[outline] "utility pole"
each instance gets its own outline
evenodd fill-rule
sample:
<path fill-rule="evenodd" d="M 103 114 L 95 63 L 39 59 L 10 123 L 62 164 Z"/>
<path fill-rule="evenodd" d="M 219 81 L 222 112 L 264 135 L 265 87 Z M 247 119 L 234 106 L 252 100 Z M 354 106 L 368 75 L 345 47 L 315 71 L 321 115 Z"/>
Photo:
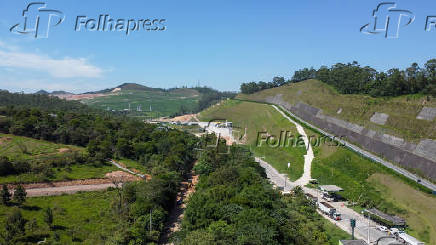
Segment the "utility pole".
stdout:
<path fill-rule="evenodd" d="M 367 239 L 367 243 L 370 244 L 370 220 L 369 213 L 367 214 L 368 224 L 368 234 L 367 237 L 368 235 Z"/>
<path fill-rule="evenodd" d="M 150 234 L 151 236 L 152 228 L 152 209 L 150 209 L 150 215 L 149 228 Z"/>

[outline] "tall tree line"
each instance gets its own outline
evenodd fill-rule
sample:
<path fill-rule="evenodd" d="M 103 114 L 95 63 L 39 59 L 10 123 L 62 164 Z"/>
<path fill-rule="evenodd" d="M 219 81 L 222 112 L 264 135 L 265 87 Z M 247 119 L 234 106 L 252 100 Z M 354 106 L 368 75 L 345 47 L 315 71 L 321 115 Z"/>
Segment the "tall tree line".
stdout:
<path fill-rule="evenodd" d="M 341 93 L 346 94 L 366 94 L 374 97 L 387 96 L 396 96 L 419 93 L 436 96 L 436 59 L 431 59 L 426 62 L 422 68 L 415 62 L 409 67 L 403 70 L 395 68 L 380 72 L 369 66 L 361 66 L 358 62 L 354 61 L 346 64 L 338 63 L 330 67 L 322 66 L 317 70 L 313 68 L 305 68 L 295 71 L 292 79 L 281 85 L 300 82 L 310 79 L 317 79 L 332 86 Z M 276 86 L 265 86 L 266 83 L 260 82 L 242 83 L 241 88 L 241 93 L 249 94 Z"/>

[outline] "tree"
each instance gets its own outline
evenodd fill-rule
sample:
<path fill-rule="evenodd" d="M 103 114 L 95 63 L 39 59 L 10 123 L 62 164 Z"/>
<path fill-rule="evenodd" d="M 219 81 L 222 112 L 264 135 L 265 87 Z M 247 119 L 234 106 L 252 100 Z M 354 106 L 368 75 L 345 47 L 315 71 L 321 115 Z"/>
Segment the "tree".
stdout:
<path fill-rule="evenodd" d="M 12 164 L 7 157 L 2 156 L 1 158 L 0 156 L 0 176 L 6 176 L 12 174 L 14 174 L 15 171 L 13 166 Z"/>
<path fill-rule="evenodd" d="M 11 242 L 11 244 L 15 244 L 14 243 L 17 239 L 25 234 L 25 227 L 26 221 L 23 217 L 20 211 L 20 210 L 15 208 L 11 213 L 7 216 L 5 224 L 5 231 L 6 231 L 5 235 L 5 239 L 7 242 Z"/>
<path fill-rule="evenodd" d="M 14 200 L 20 204 L 20 205 L 25 202 L 27 194 L 26 190 L 24 188 L 20 183 L 15 190 L 14 193 Z"/>
<path fill-rule="evenodd" d="M 44 211 L 43 218 L 44 216 L 44 221 L 51 229 L 53 222 L 53 212 L 51 208 L 49 207 L 47 207 Z"/>
<path fill-rule="evenodd" d="M 3 184 L 2 190 L 0 194 L 2 199 L 2 204 L 4 205 L 8 205 L 11 199 L 11 195 L 7 186 L 8 185 Z"/>

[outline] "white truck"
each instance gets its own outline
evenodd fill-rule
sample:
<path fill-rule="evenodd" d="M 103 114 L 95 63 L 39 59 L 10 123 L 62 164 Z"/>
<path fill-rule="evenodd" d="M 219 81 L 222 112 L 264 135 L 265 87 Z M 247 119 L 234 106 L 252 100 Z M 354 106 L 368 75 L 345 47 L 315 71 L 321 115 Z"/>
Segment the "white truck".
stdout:
<path fill-rule="evenodd" d="M 398 235 L 399 240 L 404 242 L 405 244 L 412 245 L 424 245 L 425 243 L 418 240 L 416 238 L 409 235 L 403 232 L 399 232 Z"/>
<path fill-rule="evenodd" d="M 319 210 L 333 219 L 339 221 L 337 220 L 341 220 L 341 214 L 336 212 L 336 209 L 329 204 L 325 202 L 319 202 L 318 205 Z"/>

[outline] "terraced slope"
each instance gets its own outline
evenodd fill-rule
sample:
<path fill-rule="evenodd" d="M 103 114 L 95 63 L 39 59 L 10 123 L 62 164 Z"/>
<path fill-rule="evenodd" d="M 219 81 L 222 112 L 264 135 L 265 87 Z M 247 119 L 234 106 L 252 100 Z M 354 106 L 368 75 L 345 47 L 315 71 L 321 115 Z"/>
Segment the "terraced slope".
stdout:
<path fill-rule="evenodd" d="M 328 85 L 316 80 L 302 82 L 267 90 L 250 95 L 239 95 L 237 98 L 268 102 L 280 105 L 312 124 L 332 134 L 340 136 L 357 145 L 426 178 L 436 181 L 436 100 L 427 96 L 413 95 L 391 98 L 373 98 L 361 95 L 343 95 L 338 93 Z"/>
<path fill-rule="evenodd" d="M 436 139 L 436 120 L 429 121 L 417 118 L 424 107 L 431 107 L 436 108 L 436 99 L 425 96 L 417 95 L 411 95 L 392 98 L 373 98 L 369 96 L 359 95 L 347 95 L 339 94 L 335 89 L 328 85 L 317 80 L 308 80 L 303 82 L 266 90 L 250 95 L 239 94 L 237 98 L 242 99 L 247 99 L 259 101 L 265 101 L 269 98 L 281 95 L 282 100 L 292 105 L 302 102 L 311 106 L 321 109 L 325 115 L 331 116 L 375 130 L 403 138 L 408 141 L 417 143 L 421 139 Z M 372 121 L 371 120 L 375 113 L 383 113 L 388 115 L 386 123 L 382 125 Z"/>

